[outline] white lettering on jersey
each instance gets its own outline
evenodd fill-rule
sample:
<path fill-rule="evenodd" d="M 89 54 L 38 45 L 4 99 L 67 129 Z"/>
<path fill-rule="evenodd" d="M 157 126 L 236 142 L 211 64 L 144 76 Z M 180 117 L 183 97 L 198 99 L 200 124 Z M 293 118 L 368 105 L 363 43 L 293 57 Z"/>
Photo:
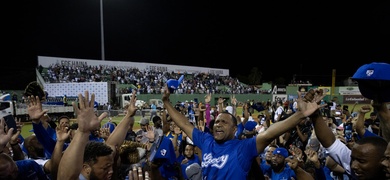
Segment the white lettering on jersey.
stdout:
<path fill-rule="evenodd" d="M 202 168 L 204 167 L 208 167 L 210 165 L 211 167 L 215 167 L 219 169 L 222 169 L 226 163 L 229 157 L 229 155 L 223 155 L 217 158 L 213 158 L 211 153 L 205 153 L 203 157 Z"/>

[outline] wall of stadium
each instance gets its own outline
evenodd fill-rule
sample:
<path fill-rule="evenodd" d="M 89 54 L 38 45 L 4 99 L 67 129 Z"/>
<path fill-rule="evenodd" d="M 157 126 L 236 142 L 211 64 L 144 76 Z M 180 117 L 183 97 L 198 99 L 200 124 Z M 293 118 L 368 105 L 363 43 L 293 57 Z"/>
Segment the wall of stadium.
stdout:
<path fill-rule="evenodd" d="M 224 69 L 204 67 L 189 66 L 175 65 L 148 63 L 131 62 L 125 61 L 109 61 L 80 59 L 68 58 L 56 57 L 38 56 L 38 66 L 40 65 L 46 68 L 52 65 L 56 64 L 69 65 L 69 66 L 74 65 L 100 66 L 114 67 L 127 69 L 128 68 L 137 68 L 140 70 L 159 70 L 169 72 L 182 73 L 186 72 L 188 74 L 200 73 L 204 73 L 217 74 L 221 76 L 229 76 L 229 69 Z"/>

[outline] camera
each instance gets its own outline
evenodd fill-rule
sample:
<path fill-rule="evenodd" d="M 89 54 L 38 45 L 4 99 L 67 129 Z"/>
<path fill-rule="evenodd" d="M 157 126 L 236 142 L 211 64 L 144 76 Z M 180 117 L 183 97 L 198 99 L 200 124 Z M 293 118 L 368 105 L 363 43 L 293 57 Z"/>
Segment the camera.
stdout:
<path fill-rule="evenodd" d="M 3 113 L 4 112 L 0 112 L 0 116 L 2 119 L 3 117 L 5 121 L 8 129 L 13 128 L 13 133 L 14 135 L 17 131 L 17 126 L 15 121 L 12 115 Z M 6 132 L 6 127 L 4 127 L 4 132 Z"/>
<path fill-rule="evenodd" d="M 304 126 L 307 126 L 305 127 L 310 126 L 312 125 L 312 123 L 310 119 L 306 119 L 305 124 L 304 122 Z"/>

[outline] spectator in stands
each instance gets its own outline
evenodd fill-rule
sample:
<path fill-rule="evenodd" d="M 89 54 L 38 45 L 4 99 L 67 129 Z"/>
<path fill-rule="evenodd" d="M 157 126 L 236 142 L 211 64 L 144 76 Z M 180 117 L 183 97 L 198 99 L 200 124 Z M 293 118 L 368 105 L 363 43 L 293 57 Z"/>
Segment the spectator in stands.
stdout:
<path fill-rule="evenodd" d="M 180 74 L 175 73 L 151 70 L 141 70 L 137 68 L 128 68 L 118 67 L 114 68 L 110 67 L 96 66 L 72 65 L 71 67 L 60 63 L 53 63 L 47 67 L 47 73 L 42 74 L 45 82 L 52 83 L 88 82 L 100 82 L 115 81 L 121 84 L 132 84 L 137 86 L 136 89 L 141 93 L 154 93 L 159 94 L 163 86 L 165 80 L 180 75 Z M 205 93 L 215 93 L 222 94 L 226 93 L 233 94 L 259 93 L 259 88 L 254 85 L 251 85 L 246 87 L 242 86 L 238 79 L 228 76 L 221 76 L 217 74 L 209 73 L 197 73 L 193 74 L 186 74 L 186 77 L 192 77 L 190 78 L 186 78 L 185 83 L 182 83 L 178 88 L 176 92 L 180 94 L 185 94 L 196 93 L 200 94 Z M 118 88 L 118 93 L 129 93 L 134 88 L 127 87 Z M 74 71 L 80 71 L 80 70 L 87 74 L 74 73 Z M 153 83 L 148 79 L 154 79 Z M 99 72 L 95 70 L 99 68 Z"/>
<path fill-rule="evenodd" d="M 300 99 L 299 102 L 299 111 L 295 113 L 287 119 L 273 124 L 264 132 L 252 138 L 241 140 L 236 139 L 234 135 L 237 128 L 237 121 L 235 116 L 227 112 L 220 112 L 214 123 L 213 136 L 208 133 L 201 132 L 188 122 L 187 118 L 173 107 L 169 99 L 170 93 L 166 85 L 162 99 L 165 106 L 173 121 L 187 134 L 189 138 L 193 140 L 194 144 L 199 147 L 202 152 L 202 158 L 203 176 L 212 179 L 238 179 L 247 178 L 248 173 L 254 159 L 269 145 L 271 141 L 285 132 L 289 129 L 294 127 L 299 123 L 301 118 L 308 116 L 321 107 L 315 102 L 306 102 Z M 301 170 L 297 177 L 303 178 L 311 175 Z M 241 168 L 237 169 L 236 165 L 240 165 Z M 240 171 L 232 171 L 232 169 L 238 170 Z"/>

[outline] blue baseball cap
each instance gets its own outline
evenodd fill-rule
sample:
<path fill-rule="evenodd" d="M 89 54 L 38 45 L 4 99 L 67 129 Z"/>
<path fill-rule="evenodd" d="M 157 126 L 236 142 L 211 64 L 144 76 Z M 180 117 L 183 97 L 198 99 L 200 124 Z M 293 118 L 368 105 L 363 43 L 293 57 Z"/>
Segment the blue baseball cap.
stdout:
<path fill-rule="evenodd" d="M 278 148 L 276 148 L 273 152 L 273 154 L 278 154 L 284 157 L 285 158 L 287 158 L 289 154 L 287 150 L 287 149 L 280 147 Z"/>
<path fill-rule="evenodd" d="M 358 86 L 361 93 L 364 97 L 370 99 L 375 100 L 379 102 L 390 102 L 390 94 L 387 92 L 390 87 L 390 64 L 381 62 L 374 62 L 369 64 L 366 64 L 358 68 L 358 69 L 353 76 L 352 79 L 358 82 Z"/>
<path fill-rule="evenodd" d="M 253 131 L 257 124 L 257 122 L 253 121 L 247 121 L 244 126 L 245 130 L 249 131 Z"/>
<path fill-rule="evenodd" d="M 181 75 L 179 79 L 178 80 L 174 79 L 169 79 L 166 83 L 171 93 L 173 93 L 174 90 L 176 90 L 183 80 L 184 79 L 184 75 Z"/>
<path fill-rule="evenodd" d="M 158 162 L 158 164 L 160 164 L 159 168 L 158 168 L 160 172 L 162 177 L 165 179 L 169 179 L 174 176 L 178 176 L 177 172 L 179 171 L 175 170 L 176 156 L 172 142 L 168 137 L 164 136 L 159 136 L 158 140 L 153 144 L 150 151 L 151 153 L 149 157 L 149 160 L 153 162 Z"/>
<path fill-rule="evenodd" d="M 151 153 L 150 157 L 149 157 L 151 161 L 160 160 L 162 160 L 163 163 L 174 164 L 176 161 L 176 156 L 174 148 L 172 142 L 168 137 L 164 136 L 160 136 L 161 139 L 157 142 L 151 147 Z"/>
<path fill-rule="evenodd" d="M 352 79 L 359 80 L 385 80 L 390 81 L 390 74 L 389 72 L 390 68 L 390 64 L 381 62 L 372 62 L 374 63 L 366 64 L 364 65 L 358 68 L 358 69 L 353 76 Z"/>

